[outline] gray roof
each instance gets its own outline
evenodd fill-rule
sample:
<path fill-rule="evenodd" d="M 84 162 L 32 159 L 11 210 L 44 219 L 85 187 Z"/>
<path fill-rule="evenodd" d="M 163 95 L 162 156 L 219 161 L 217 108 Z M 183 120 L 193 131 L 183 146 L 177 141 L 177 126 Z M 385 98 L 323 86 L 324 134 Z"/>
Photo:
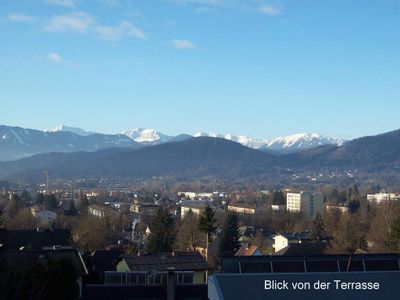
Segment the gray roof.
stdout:
<path fill-rule="evenodd" d="M 132 255 L 124 255 L 123 259 L 127 264 L 130 271 L 167 271 L 173 268 L 177 271 L 188 271 L 205 270 L 210 268 L 204 258 L 197 252 L 176 252 L 174 253 L 160 253 L 149 255 L 140 256 Z"/>

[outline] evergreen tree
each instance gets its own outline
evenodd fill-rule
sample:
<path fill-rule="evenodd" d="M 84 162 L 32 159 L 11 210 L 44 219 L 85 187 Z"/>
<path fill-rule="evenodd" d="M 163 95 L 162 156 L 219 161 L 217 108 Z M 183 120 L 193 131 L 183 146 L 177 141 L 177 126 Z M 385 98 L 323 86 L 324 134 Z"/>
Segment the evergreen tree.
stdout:
<path fill-rule="evenodd" d="M 69 205 L 68 209 L 64 211 L 64 213 L 65 215 L 74 216 L 78 214 L 78 212 L 76 208 L 73 200 L 71 200 L 69 204 Z"/>
<path fill-rule="evenodd" d="M 271 202 L 275 205 L 284 205 L 285 203 L 285 199 L 284 195 L 282 191 L 275 191 L 273 197 L 273 201 Z"/>
<path fill-rule="evenodd" d="M 234 254 L 238 250 L 240 246 L 239 238 L 238 223 L 238 218 L 236 214 L 230 212 L 227 216 L 224 224 L 222 230 L 219 247 L 219 252 L 220 256 L 230 256 Z"/>
<path fill-rule="evenodd" d="M 346 191 L 344 190 L 340 192 L 339 197 L 341 203 L 345 203 L 347 200 L 347 198 Z"/>
<path fill-rule="evenodd" d="M 333 189 L 333 190 L 330 196 L 330 200 L 331 202 L 336 204 L 339 203 L 340 199 L 339 193 L 337 189 Z"/>
<path fill-rule="evenodd" d="M 325 226 L 322 218 L 320 214 L 318 213 L 317 213 L 312 222 L 310 230 L 310 239 L 314 242 L 318 242 L 323 240 L 325 236 Z"/>
<path fill-rule="evenodd" d="M 149 253 L 162 252 L 167 252 L 172 250 L 172 247 L 175 240 L 175 228 L 174 221 L 172 217 L 167 208 L 160 207 L 157 211 L 155 215 L 152 223 L 150 227 L 150 232 L 148 239 L 147 250 Z"/>
<path fill-rule="evenodd" d="M 350 203 L 348 204 L 349 208 L 349 212 L 355 214 L 353 213 L 357 213 L 360 207 L 360 201 L 355 199 L 348 202 Z"/>
<path fill-rule="evenodd" d="M 199 230 L 207 234 L 207 238 L 210 243 L 211 241 L 211 235 L 214 233 L 218 226 L 216 225 L 215 212 L 211 207 L 207 204 L 204 210 L 200 216 L 199 219 Z"/>

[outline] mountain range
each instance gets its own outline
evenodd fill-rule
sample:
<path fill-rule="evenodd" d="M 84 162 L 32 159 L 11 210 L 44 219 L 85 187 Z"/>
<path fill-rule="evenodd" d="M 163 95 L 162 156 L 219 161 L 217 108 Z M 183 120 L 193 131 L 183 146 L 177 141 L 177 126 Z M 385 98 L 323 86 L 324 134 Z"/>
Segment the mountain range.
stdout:
<path fill-rule="evenodd" d="M 37 154 L 53 152 L 66 153 L 80 151 L 95 151 L 108 148 L 118 148 L 125 147 L 136 149 L 146 146 L 153 145 L 157 145 L 168 142 L 181 141 L 194 137 L 217 137 L 238 143 L 252 149 L 258 149 L 268 153 L 277 154 L 291 153 L 324 145 L 341 145 L 344 141 L 342 140 L 323 136 L 318 134 L 306 133 L 302 133 L 284 137 L 280 137 L 272 140 L 261 140 L 243 136 L 235 136 L 230 134 L 224 135 L 216 133 L 210 133 L 200 132 L 193 135 L 185 134 L 181 134 L 176 136 L 166 135 L 156 130 L 152 129 L 137 128 L 130 130 L 126 130 L 116 134 L 107 134 L 91 132 L 75 127 L 60 125 L 54 128 L 42 131 L 40 130 L 29 129 L 0 125 L 0 161 L 10 161 L 31 156 Z"/>
<path fill-rule="evenodd" d="M 378 176 L 387 175 L 394 180 L 400 176 L 400 129 L 388 133 L 356 139 L 339 145 L 324 145 L 294 153 L 274 155 L 255 149 L 250 148 L 224 138 L 198 137 L 193 137 L 178 141 L 161 143 L 157 145 L 133 147 L 111 148 L 91 152 L 55 153 L 41 154 L 19 160 L 0 163 L 0 179 L 19 180 L 30 182 L 42 180 L 43 169 L 49 171 L 53 178 L 123 177 L 138 178 L 160 177 L 186 180 L 202 178 L 214 178 L 232 180 L 240 179 L 267 178 L 277 179 L 281 176 L 289 177 L 298 172 L 309 171 L 317 174 L 329 171 L 342 171 L 355 170 Z"/>

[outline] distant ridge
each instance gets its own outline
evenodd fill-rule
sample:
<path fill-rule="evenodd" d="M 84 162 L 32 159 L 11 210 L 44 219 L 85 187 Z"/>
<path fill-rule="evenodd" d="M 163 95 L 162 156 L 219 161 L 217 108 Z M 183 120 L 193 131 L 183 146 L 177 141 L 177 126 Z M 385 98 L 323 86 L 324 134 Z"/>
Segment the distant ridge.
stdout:
<path fill-rule="evenodd" d="M 302 133 L 285 137 L 281 137 L 271 140 L 259 140 L 244 136 L 235 136 L 231 134 L 222 135 L 217 133 L 210 133 L 200 132 L 193 135 L 185 134 L 180 134 L 176 136 L 168 135 L 162 133 L 154 129 L 138 128 L 123 131 L 116 134 L 105 134 L 87 131 L 77 127 L 73 127 L 65 125 L 61 125 L 43 131 L 2 125 L 0 128 L 0 161 L 7 161 L 14 160 L 42 153 L 55 152 L 66 153 L 76 151 L 94 151 L 106 148 L 115 147 L 132 147 L 156 145 L 172 141 L 181 141 L 193 137 L 217 137 L 238 143 L 250 148 L 263 150 L 264 152 L 278 155 L 286 153 L 296 152 L 316 147 L 322 145 L 341 145 L 343 140 L 323 136 L 318 134 Z"/>
<path fill-rule="evenodd" d="M 158 145 L 143 147 L 138 149 L 130 148 L 114 148 L 91 152 L 78 152 L 65 154 L 57 153 L 42 154 L 16 161 L 0 163 L 0 179 L 15 179 L 29 181 L 37 180 L 41 175 L 43 170 L 49 170 L 55 178 L 105 177 L 109 176 L 138 178 L 159 177 L 166 177 L 186 179 L 200 178 L 241 179 L 261 178 L 285 173 L 285 170 L 310 170 L 315 173 L 329 169 L 340 170 L 356 169 L 371 174 L 380 174 L 384 172 L 400 173 L 400 129 L 388 133 L 362 138 L 347 142 L 340 146 L 332 145 L 325 145 L 296 153 L 284 154 L 277 156 L 268 154 L 258 150 L 252 149 L 226 139 L 205 137 L 192 138 L 181 141 L 163 143 Z"/>

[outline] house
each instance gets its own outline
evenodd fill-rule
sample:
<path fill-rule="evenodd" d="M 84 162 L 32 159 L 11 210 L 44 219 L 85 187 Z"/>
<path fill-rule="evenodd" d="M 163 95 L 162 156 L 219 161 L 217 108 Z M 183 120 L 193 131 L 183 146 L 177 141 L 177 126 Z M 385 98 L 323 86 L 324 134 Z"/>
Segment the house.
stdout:
<path fill-rule="evenodd" d="M 15 252 L 23 250 L 38 250 L 59 248 L 66 247 L 71 247 L 72 243 L 71 232 L 65 229 L 43 229 L 39 228 L 35 230 L 14 230 L 0 229 L 0 253 L 5 252 Z"/>
<path fill-rule="evenodd" d="M 51 263 L 53 266 L 55 262 L 58 262 L 72 264 L 76 277 L 76 284 L 79 288 L 79 297 L 82 297 L 83 293 L 83 278 L 88 275 L 88 271 L 79 251 L 70 247 L 64 247 L 60 248 L 52 248 L 37 250 L 28 250 L 24 249 L 16 252 L 15 251 L 4 253 L 0 252 L 0 259 L 3 263 L 3 267 L 10 273 L 7 274 L 23 274 L 32 270 L 35 270 L 35 267 L 42 264 Z M 45 289 L 45 283 L 41 282 L 41 283 Z"/>
<path fill-rule="evenodd" d="M 299 232 L 295 233 L 291 232 L 285 232 L 287 233 L 278 234 L 273 237 L 274 241 L 273 247 L 275 251 L 275 253 L 286 247 L 291 243 L 307 243 L 311 241 L 310 237 L 308 232 Z"/>
<path fill-rule="evenodd" d="M 52 211 L 47 210 L 41 205 L 36 205 L 32 207 L 31 208 L 31 213 L 32 215 L 42 227 L 43 226 L 49 227 L 56 222 L 57 218 L 57 213 Z"/>
<path fill-rule="evenodd" d="M 66 260 L 72 262 L 77 276 L 77 283 L 79 286 L 80 295 L 82 295 L 82 279 L 88 274 L 86 266 L 79 252 L 71 247 L 72 243 L 71 232 L 65 229 L 60 229 L 14 230 L 0 229 L 0 261 L 3 261 L 7 270 L 11 273 L 19 273 L 28 271 L 38 264 L 42 263 Z"/>
<path fill-rule="evenodd" d="M 252 245 L 248 246 L 244 245 L 235 253 L 235 256 L 259 256 L 263 254 L 261 252 L 256 245 Z"/>
<path fill-rule="evenodd" d="M 157 272 L 167 272 L 173 270 L 179 273 L 178 281 L 180 280 L 187 283 L 205 283 L 206 271 L 210 268 L 202 255 L 196 252 L 173 252 L 171 253 L 159 253 L 139 256 L 137 255 L 124 255 L 119 263 L 118 263 L 116 268 L 117 272 L 137 272 L 145 274 Z M 155 279 L 147 276 L 146 281 Z"/>
<path fill-rule="evenodd" d="M 93 283 L 104 284 L 104 275 L 106 271 L 116 271 L 116 266 L 120 259 L 124 253 L 121 249 L 114 248 L 109 250 L 105 249 L 101 250 L 97 250 L 91 254 L 88 258 L 88 262 L 87 264 L 89 272 L 91 276 L 91 280 Z"/>
<path fill-rule="evenodd" d="M 304 243 L 290 243 L 285 247 L 274 253 L 274 255 L 321 255 L 325 254 L 325 252 L 328 246 L 328 243 L 324 242 L 306 242 Z"/>
<path fill-rule="evenodd" d="M 88 213 L 96 217 L 100 218 L 104 218 L 107 216 L 112 217 L 116 217 L 120 216 L 120 212 L 109 207 L 101 205 L 90 205 L 88 208 Z"/>
<path fill-rule="evenodd" d="M 255 230 L 254 226 L 240 226 L 238 229 L 239 236 L 239 240 L 242 244 L 244 243 L 248 243 L 255 235 Z"/>
<path fill-rule="evenodd" d="M 136 213 L 142 216 L 145 216 L 150 218 L 153 217 L 156 211 L 159 207 L 159 205 L 148 203 L 139 203 L 136 199 L 130 206 L 130 210 L 131 212 Z"/>
<path fill-rule="evenodd" d="M 193 192 L 185 192 L 179 191 L 181 192 L 177 192 L 177 195 L 180 197 L 184 197 L 182 198 L 194 200 L 197 196 L 197 193 Z"/>

